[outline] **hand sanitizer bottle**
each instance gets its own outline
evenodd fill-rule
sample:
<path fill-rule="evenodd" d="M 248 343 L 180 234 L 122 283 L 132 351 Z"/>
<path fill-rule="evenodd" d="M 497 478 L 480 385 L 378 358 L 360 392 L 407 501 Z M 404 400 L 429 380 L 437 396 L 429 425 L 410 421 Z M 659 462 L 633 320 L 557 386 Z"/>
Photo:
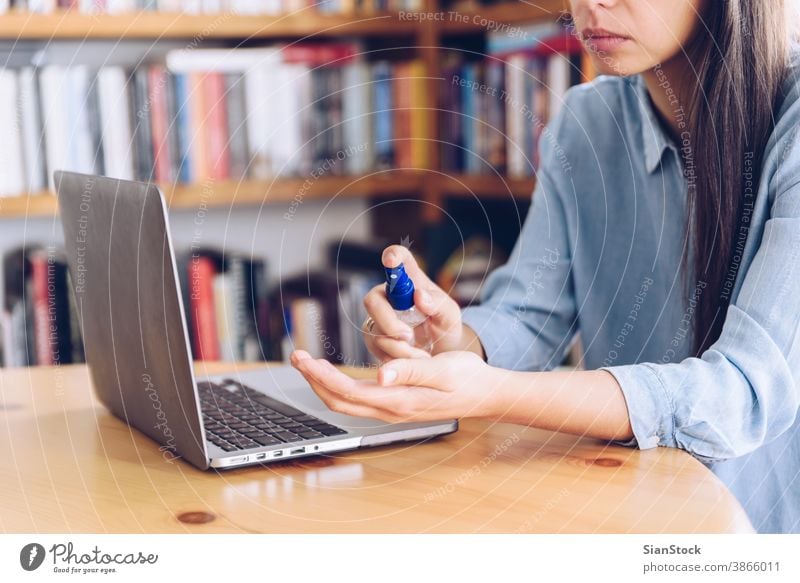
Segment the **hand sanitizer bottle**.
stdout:
<path fill-rule="evenodd" d="M 414 307 L 414 286 L 412 281 L 406 273 L 402 263 L 398 266 L 393 268 L 385 267 L 386 285 L 385 291 L 388 300 L 400 320 L 410 326 L 414 332 L 414 339 L 410 344 L 431 354 L 433 347 L 429 327 L 428 317 Z"/>

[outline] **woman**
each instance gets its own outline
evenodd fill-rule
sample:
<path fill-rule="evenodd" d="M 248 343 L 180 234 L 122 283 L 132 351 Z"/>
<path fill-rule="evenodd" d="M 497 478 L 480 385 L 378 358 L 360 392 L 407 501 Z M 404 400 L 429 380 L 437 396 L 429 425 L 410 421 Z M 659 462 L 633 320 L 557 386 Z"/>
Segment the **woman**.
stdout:
<path fill-rule="evenodd" d="M 388 267 L 403 262 L 417 286 L 416 305 L 430 316 L 435 355 L 429 359 L 405 341 L 411 331 L 394 316 L 379 285 L 364 299 L 370 315 L 365 331 L 368 346 L 382 361 L 377 383 L 353 381 L 326 363 L 295 352 L 293 362 L 332 410 L 393 421 L 478 417 L 585 435 L 647 449 L 659 446 L 682 448 L 705 463 L 735 492 L 759 532 L 800 532 L 800 142 L 800 90 L 795 81 L 796 50 L 791 42 L 782 0 L 570 0 L 574 22 L 603 77 L 571 90 L 540 142 L 541 164 L 531 210 L 510 260 L 487 279 L 481 305 L 462 310 L 420 270 L 404 247 L 389 247 L 382 258 Z M 578 331 L 583 345 L 585 372 L 544 372 L 560 363 Z"/>

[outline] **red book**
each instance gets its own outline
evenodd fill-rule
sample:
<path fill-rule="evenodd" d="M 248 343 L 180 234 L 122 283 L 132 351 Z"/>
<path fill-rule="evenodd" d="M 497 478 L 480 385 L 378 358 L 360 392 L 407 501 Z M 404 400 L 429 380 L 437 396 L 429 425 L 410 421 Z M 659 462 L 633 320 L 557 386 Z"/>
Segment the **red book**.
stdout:
<path fill-rule="evenodd" d="M 195 351 L 194 357 L 198 360 L 219 360 L 219 339 L 217 329 L 213 283 L 216 272 L 214 261 L 209 257 L 194 254 L 189 260 L 189 278 L 192 331 L 192 338 Z"/>
<path fill-rule="evenodd" d="M 167 102 L 167 74 L 164 68 L 160 66 L 152 66 L 148 71 L 148 98 L 151 111 L 151 126 L 154 161 L 154 171 L 156 182 L 169 183 L 173 181 L 171 162 L 172 158 L 170 148 L 170 141 L 168 136 L 169 126 L 169 118 Z"/>
<path fill-rule="evenodd" d="M 358 45 L 354 43 L 303 43 L 284 47 L 281 54 L 285 63 L 302 63 L 314 67 L 330 65 L 341 66 L 353 60 L 360 52 Z"/>
<path fill-rule="evenodd" d="M 205 123 L 207 139 L 206 153 L 207 157 L 207 165 L 212 179 L 224 180 L 230 177 L 230 159 L 228 145 L 228 130 L 225 80 L 222 74 L 217 72 L 207 73 L 203 81 L 203 87 L 205 94 L 205 100 L 208 110 Z"/>
<path fill-rule="evenodd" d="M 412 84 L 410 63 L 402 62 L 393 65 L 392 96 L 394 107 L 393 115 L 394 137 L 395 165 L 399 168 L 412 168 L 414 163 L 412 152 L 411 129 L 412 105 Z"/>
<path fill-rule="evenodd" d="M 580 40 L 574 34 L 564 34 L 540 40 L 537 44 L 531 47 L 493 55 L 497 58 L 505 60 L 511 55 L 522 54 L 531 57 L 544 57 L 560 53 L 569 54 L 580 54 L 583 50 L 583 46 Z"/>
<path fill-rule="evenodd" d="M 211 178 L 211 168 L 207 165 L 210 158 L 207 153 L 208 149 L 208 125 L 206 95 L 204 78 L 206 74 L 198 72 L 189 73 L 190 117 L 189 127 L 190 143 L 190 153 L 192 180 L 196 182 Z"/>
<path fill-rule="evenodd" d="M 51 322 L 48 308 L 50 297 L 48 290 L 48 260 L 45 254 L 36 254 L 30 258 L 31 265 L 32 297 L 33 306 L 34 336 L 36 351 L 36 364 L 41 365 L 50 365 L 54 364 L 51 346 Z M 52 323 L 55 327 L 55 318 Z"/>

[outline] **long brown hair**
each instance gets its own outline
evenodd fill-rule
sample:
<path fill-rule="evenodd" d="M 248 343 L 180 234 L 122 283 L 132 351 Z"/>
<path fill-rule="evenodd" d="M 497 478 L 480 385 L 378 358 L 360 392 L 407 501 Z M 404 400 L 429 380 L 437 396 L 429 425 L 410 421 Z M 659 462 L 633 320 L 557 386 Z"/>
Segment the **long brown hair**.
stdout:
<path fill-rule="evenodd" d="M 698 289 L 694 318 L 694 353 L 698 355 L 705 351 L 720 335 L 748 231 L 749 213 L 755 200 L 765 146 L 774 126 L 774 113 L 780 102 L 789 41 L 784 32 L 785 0 L 713 0 L 705 2 L 695 41 L 689 49 L 699 82 L 689 102 L 689 133 L 695 169 L 687 194 L 687 234 L 695 249 L 686 246 L 685 266 Z"/>

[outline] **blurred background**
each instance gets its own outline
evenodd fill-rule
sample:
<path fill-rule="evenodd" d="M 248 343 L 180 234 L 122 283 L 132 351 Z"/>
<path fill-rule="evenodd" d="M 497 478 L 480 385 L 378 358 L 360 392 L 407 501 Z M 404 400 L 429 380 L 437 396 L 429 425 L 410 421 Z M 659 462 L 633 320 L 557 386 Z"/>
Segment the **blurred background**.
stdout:
<path fill-rule="evenodd" d="M 358 332 L 365 315 L 361 301 L 367 290 L 382 281 L 380 253 L 387 244 L 407 245 L 432 277 L 463 306 L 477 302 L 483 280 L 511 251 L 531 201 L 537 167 L 537 144 L 545 124 L 558 111 L 568 87 L 594 78 L 561 0 L 470 2 L 439 0 L 83 0 L 0 0 L 0 231 L 2 330 L 0 363 L 7 367 L 82 363 L 81 320 L 71 296 L 51 171 L 63 169 L 159 183 L 167 200 L 193 354 L 197 360 L 283 360 L 295 346 L 338 363 L 360 366 L 371 362 Z"/>

